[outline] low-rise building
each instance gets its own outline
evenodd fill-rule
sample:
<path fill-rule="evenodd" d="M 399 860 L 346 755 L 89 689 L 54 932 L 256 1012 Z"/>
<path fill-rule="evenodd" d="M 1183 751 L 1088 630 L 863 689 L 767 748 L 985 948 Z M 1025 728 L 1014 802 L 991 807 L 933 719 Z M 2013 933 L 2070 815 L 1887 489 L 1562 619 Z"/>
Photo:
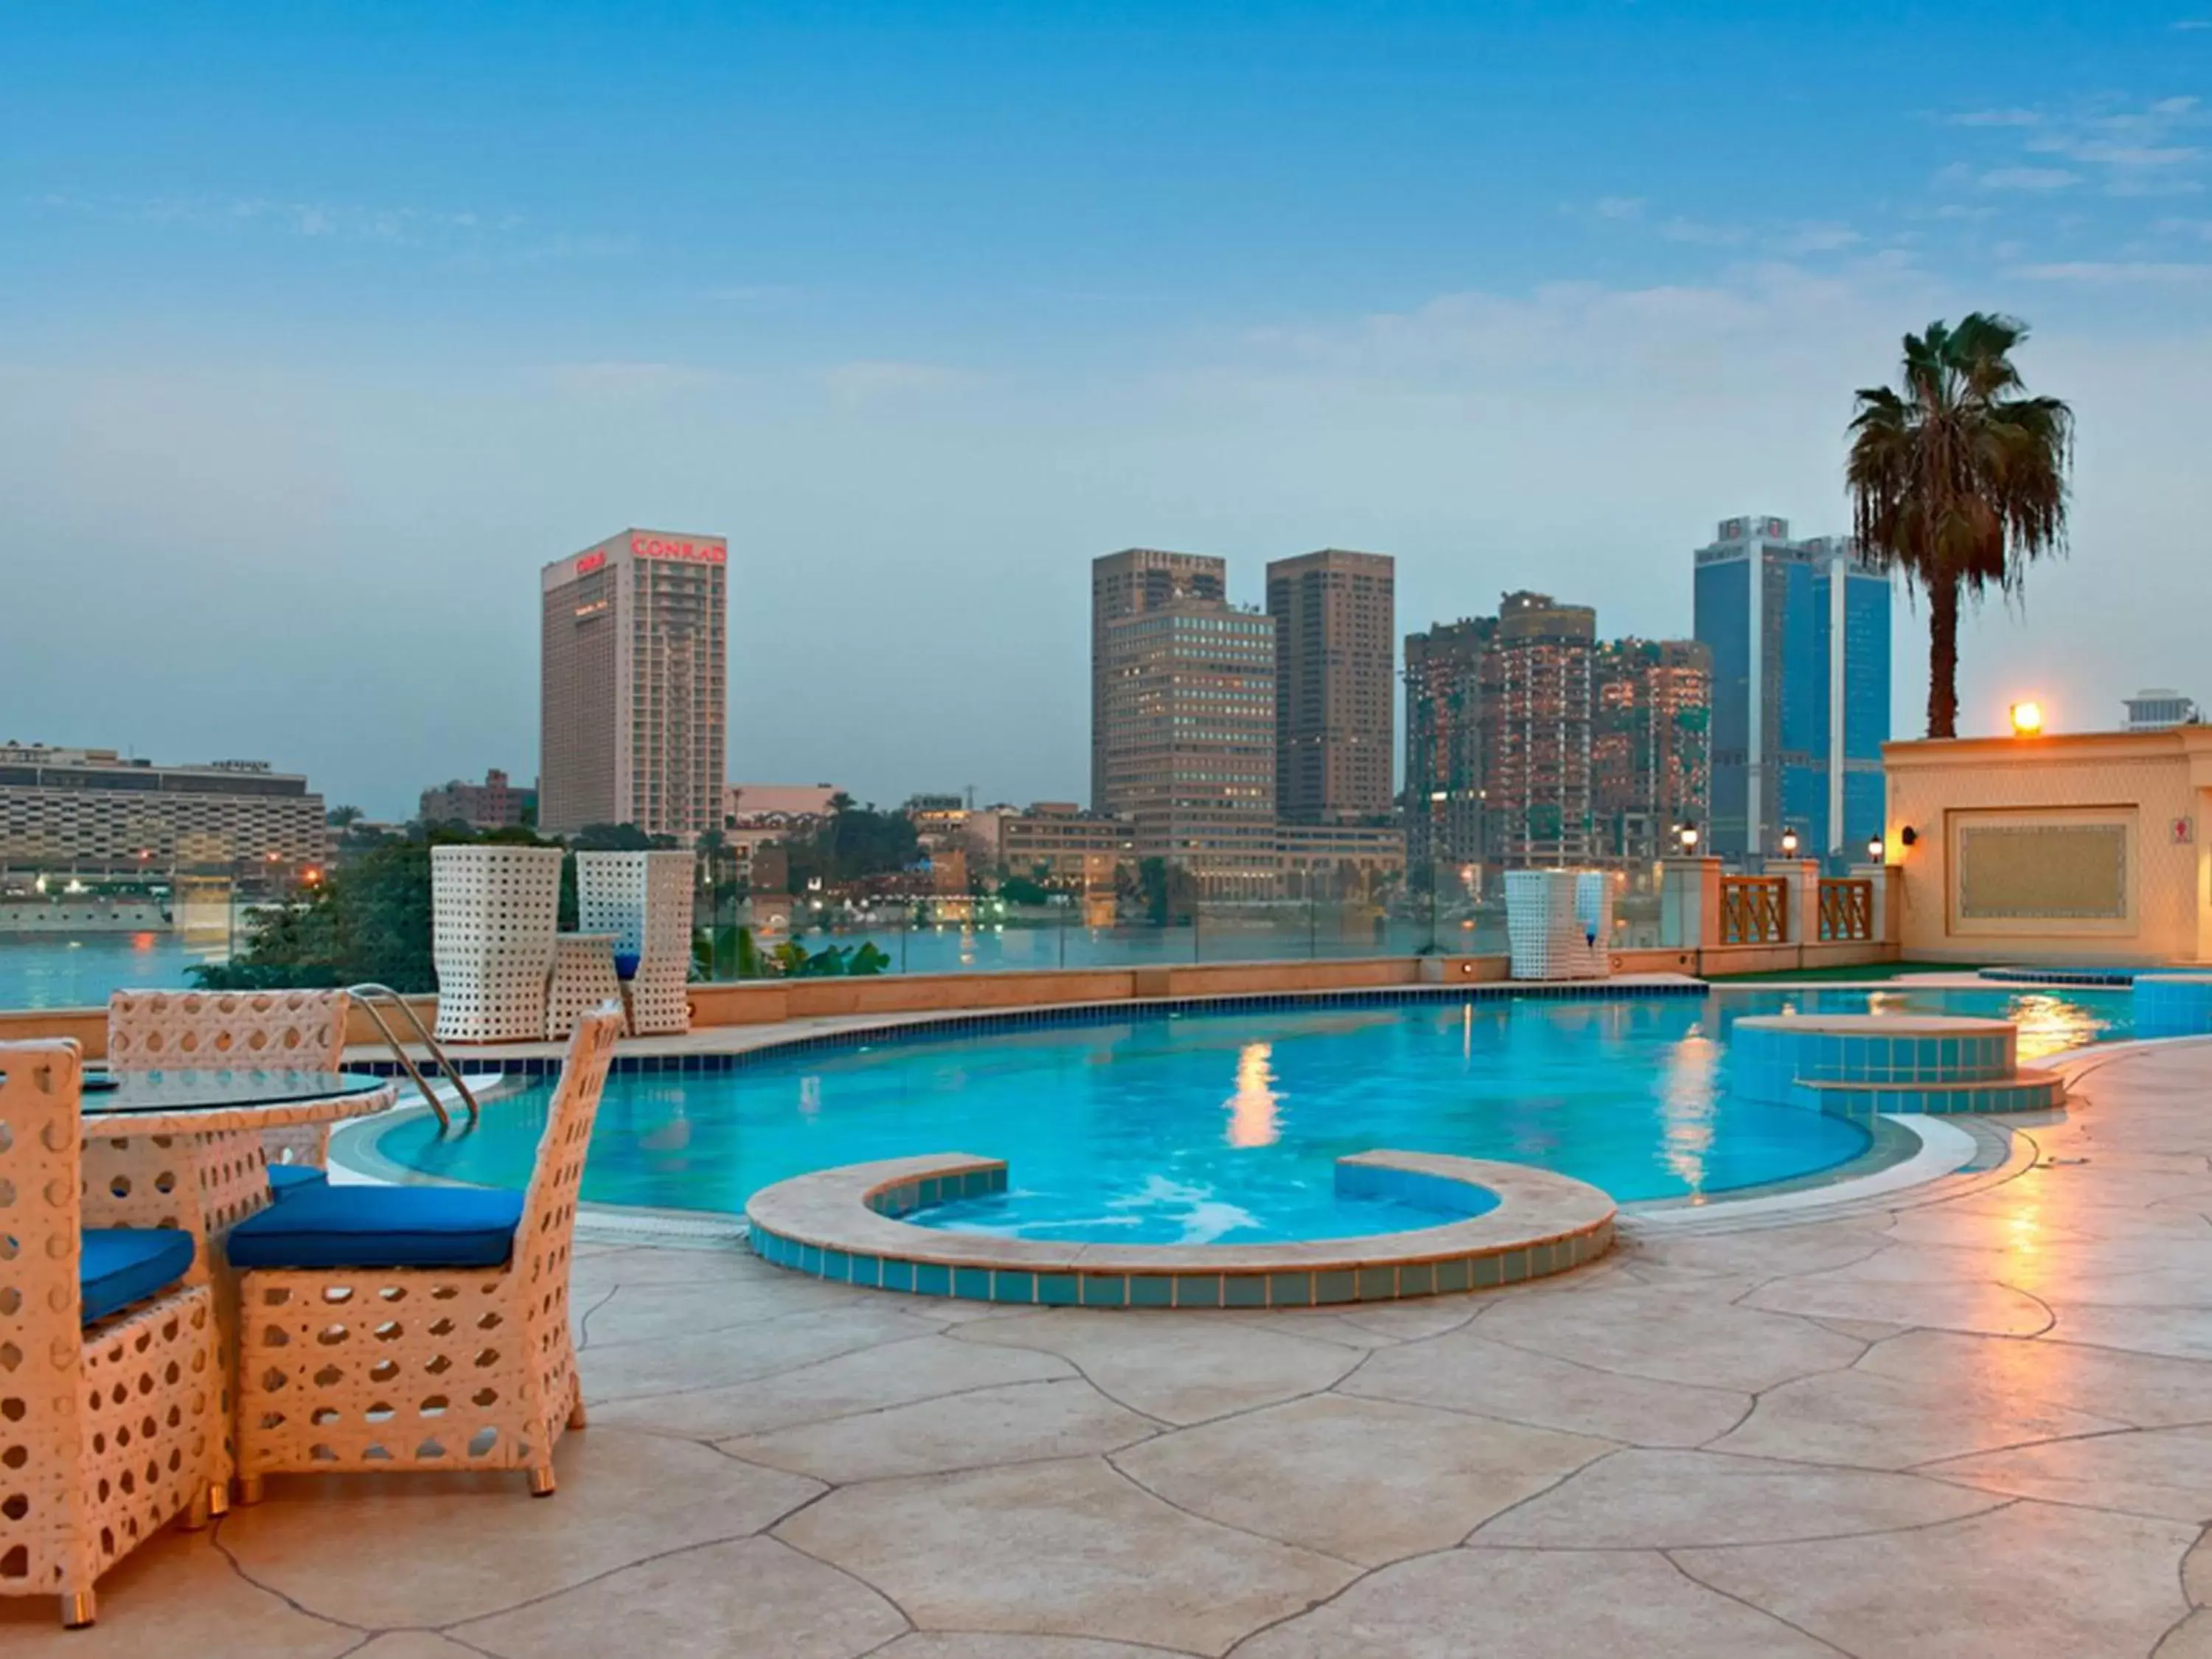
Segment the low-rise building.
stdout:
<path fill-rule="evenodd" d="M 1134 822 L 1125 817 L 1083 811 L 1073 802 L 1036 802 L 1024 811 L 1006 813 L 1000 818 L 999 860 L 1006 872 L 1062 885 L 1090 884 L 1103 869 L 1105 884 L 1110 887 L 1114 866 L 1136 858 Z"/>
<path fill-rule="evenodd" d="M 1403 828 L 1390 823 L 1279 823 L 1276 835 L 1284 897 L 1376 902 L 1403 880 L 1407 866 L 1407 837 Z"/>
<path fill-rule="evenodd" d="M 1899 915 L 1891 927 L 1907 961 L 2070 964 L 2202 963 L 2212 957 L 2212 727 L 2178 726 L 2160 730 L 1890 743 L 1885 745 L 1887 817 L 1881 849 L 1898 878 Z"/>
<path fill-rule="evenodd" d="M 302 775 L 276 773 L 265 761 L 225 761 L 197 765 L 160 766 L 109 750 L 9 744 L 0 747 L 0 868 L 112 873 L 161 872 L 220 874 L 272 884 L 289 880 L 326 860 L 331 845 L 324 801 Z"/>
<path fill-rule="evenodd" d="M 477 830 L 515 827 L 535 820 L 537 790 L 514 787 L 503 769 L 489 769 L 480 785 L 456 779 L 422 793 L 418 817 L 426 824 L 459 823 Z"/>
<path fill-rule="evenodd" d="M 724 827 L 728 829 L 812 823 L 830 816 L 834 801 L 847 792 L 833 783 L 798 784 L 739 783 L 727 785 L 724 798 Z"/>

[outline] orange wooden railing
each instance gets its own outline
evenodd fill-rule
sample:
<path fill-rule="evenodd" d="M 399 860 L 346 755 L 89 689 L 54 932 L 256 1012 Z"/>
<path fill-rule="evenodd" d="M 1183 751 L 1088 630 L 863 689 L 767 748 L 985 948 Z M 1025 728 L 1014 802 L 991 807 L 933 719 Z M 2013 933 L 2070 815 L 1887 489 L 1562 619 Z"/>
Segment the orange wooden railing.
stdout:
<path fill-rule="evenodd" d="M 1721 915 L 1721 942 L 1725 945 L 1782 944 L 1787 941 L 1788 880 L 1778 877 L 1723 877 L 1720 880 Z"/>

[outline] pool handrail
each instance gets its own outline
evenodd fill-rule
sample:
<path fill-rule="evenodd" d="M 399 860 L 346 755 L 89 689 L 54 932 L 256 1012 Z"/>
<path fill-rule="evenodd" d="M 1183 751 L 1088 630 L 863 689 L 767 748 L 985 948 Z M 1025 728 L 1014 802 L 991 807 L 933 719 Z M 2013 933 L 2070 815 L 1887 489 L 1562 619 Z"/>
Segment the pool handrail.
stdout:
<path fill-rule="evenodd" d="M 450 1114 L 380 1011 L 380 1000 L 395 1006 L 428 1050 L 441 1076 L 452 1082 L 466 1109 L 470 1127 L 480 1121 L 480 1106 L 457 1067 L 405 999 L 390 987 L 369 981 L 348 987 L 348 991 L 371 1018 L 402 1067 L 425 1099 L 439 1121 L 441 1133 L 452 1128 Z"/>

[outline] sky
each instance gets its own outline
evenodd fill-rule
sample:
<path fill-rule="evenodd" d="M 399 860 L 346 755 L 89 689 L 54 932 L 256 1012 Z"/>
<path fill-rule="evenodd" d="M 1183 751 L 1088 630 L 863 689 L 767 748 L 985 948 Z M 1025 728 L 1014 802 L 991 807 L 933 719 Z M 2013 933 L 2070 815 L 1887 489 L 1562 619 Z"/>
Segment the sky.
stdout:
<path fill-rule="evenodd" d="M 1571 0 L 1486 4 L 1039 3 L 145 5 L 10 0 L 0 28 L 0 738 L 119 748 L 163 760 L 262 757 L 383 818 L 447 776 L 536 771 L 538 567 L 630 526 L 726 535 L 732 553 L 731 777 L 839 782 L 866 799 L 973 786 L 982 799 L 1077 799 L 1087 776 L 1087 562 L 1128 544 L 1225 555 L 1235 599 L 1259 601 L 1265 561 L 1334 544 L 1396 555 L 1400 629 L 1490 610 L 1513 587 L 1595 605 L 1606 634 L 1687 634 L 1692 553 L 1728 515 L 1778 513 L 1802 534 L 1848 527 L 1841 468 L 1853 389 L 1893 378 L 1901 334 L 1978 307 L 2027 319 L 2022 370 L 2078 414 L 2071 554 L 1966 629 L 1961 729 L 1995 731 L 2014 696 L 2041 696 L 2057 729 L 2109 727 L 2139 685 L 2212 695 L 2205 646 L 2212 489 L 2199 392 L 2212 368 L 2212 3 Z M 1894 732 L 1916 735 L 1925 708 L 1924 613 L 1899 598 Z"/>

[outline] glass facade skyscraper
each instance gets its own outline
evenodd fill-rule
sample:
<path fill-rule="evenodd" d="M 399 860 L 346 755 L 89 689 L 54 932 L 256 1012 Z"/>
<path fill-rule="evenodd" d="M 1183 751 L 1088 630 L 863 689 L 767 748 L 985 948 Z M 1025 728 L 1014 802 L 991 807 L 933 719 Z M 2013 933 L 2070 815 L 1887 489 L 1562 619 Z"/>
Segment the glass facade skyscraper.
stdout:
<path fill-rule="evenodd" d="M 1758 858 L 1778 854 L 1783 833 L 1794 829 L 1804 853 L 1851 852 L 1881 830 L 1885 810 L 1881 745 L 1890 735 L 1890 583 L 1859 559 L 1852 544 L 1843 538 L 1792 539 L 1784 519 L 1754 515 L 1723 521 L 1715 542 L 1695 554 L 1695 635 L 1712 653 L 1711 817 L 1706 846 L 1720 857 Z"/>

